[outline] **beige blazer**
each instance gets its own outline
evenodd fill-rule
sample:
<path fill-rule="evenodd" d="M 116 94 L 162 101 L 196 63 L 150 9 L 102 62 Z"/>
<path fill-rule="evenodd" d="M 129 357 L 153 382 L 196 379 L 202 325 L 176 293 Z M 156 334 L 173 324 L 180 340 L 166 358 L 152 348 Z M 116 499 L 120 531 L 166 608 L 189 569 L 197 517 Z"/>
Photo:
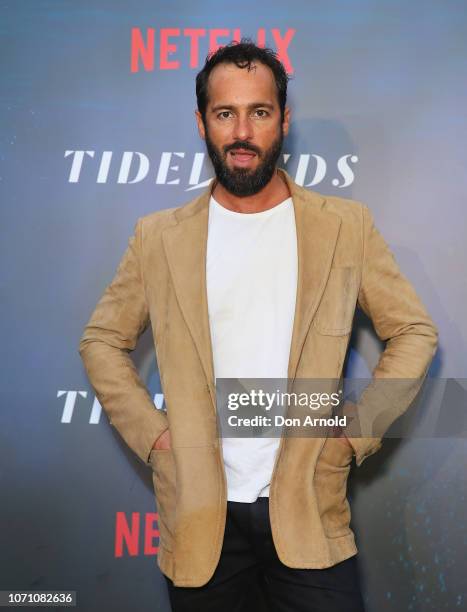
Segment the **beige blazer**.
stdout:
<path fill-rule="evenodd" d="M 160 545 L 157 564 L 179 586 L 203 586 L 214 573 L 221 553 L 226 515 L 226 481 L 216 417 L 216 395 L 208 311 L 205 270 L 209 201 L 215 181 L 200 195 L 185 205 L 140 217 L 112 282 L 108 285 L 85 328 L 78 348 L 90 381 L 112 425 L 138 457 L 151 468 L 159 515 Z M 376 420 L 386 428 L 407 409 L 421 385 L 437 347 L 437 329 L 409 281 L 401 273 L 390 250 L 375 226 L 369 209 L 360 202 L 312 192 L 296 184 L 285 170 L 280 170 L 289 187 L 294 205 L 298 246 L 298 286 L 288 371 L 289 379 L 340 379 L 357 304 L 371 319 L 378 337 L 387 343 L 373 372 L 373 380 L 404 379 L 387 394 L 371 383 L 356 404 L 347 403 L 358 415 L 361 435 L 349 435 L 357 465 L 381 447 L 382 429 L 375 435 L 372 426 Z M 325 433 L 322 437 L 281 437 L 270 486 L 270 516 L 273 539 L 281 562 L 293 568 L 327 568 L 357 553 L 345 489 L 353 452 Z M 129 355 L 142 332 L 151 324 L 166 410 L 157 410 Z M 151 450 L 155 439 L 169 426 L 173 448 L 169 450 Z"/>

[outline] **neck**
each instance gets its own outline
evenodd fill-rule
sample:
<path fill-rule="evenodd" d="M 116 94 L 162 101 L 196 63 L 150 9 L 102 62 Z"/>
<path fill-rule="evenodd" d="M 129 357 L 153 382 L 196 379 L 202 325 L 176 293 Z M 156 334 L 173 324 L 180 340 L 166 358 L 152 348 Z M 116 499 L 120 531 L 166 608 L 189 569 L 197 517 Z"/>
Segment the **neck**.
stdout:
<path fill-rule="evenodd" d="M 217 181 L 212 193 L 217 202 L 226 208 L 233 211 L 243 213 L 252 213 L 261 212 L 272 208 L 288 198 L 291 194 L 285 181 L 276 169 L 275 173 L 267 185 L 259 192 L 253 195 L 242 197 L 236 196 L 228 191 Z"/>

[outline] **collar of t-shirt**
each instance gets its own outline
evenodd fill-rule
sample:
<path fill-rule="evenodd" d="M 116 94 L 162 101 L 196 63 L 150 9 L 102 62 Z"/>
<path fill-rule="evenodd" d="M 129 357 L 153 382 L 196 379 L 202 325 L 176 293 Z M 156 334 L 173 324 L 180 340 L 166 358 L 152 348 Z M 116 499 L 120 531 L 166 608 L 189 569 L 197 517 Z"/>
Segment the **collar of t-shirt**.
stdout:
<path fill-rule="evenodd" d="M 263 218 L 268 217 L 284 210 L 292 205 L 292 199 L 290 196 L 275 206 L 266 210 L 254 213 L 243 213 L 231 210 L 221 205 L 211 194 L 211 205 L 220 213 L 231 217 L 247 219 L 259 218 L 259 217 Z"/>

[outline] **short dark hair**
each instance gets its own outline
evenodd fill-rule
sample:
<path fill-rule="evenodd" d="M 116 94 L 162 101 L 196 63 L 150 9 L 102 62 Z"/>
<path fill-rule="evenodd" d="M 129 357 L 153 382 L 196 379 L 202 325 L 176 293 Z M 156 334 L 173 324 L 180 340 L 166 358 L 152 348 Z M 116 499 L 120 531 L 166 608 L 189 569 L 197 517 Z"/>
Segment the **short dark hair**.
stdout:
<path fill-rule="evenodd" d="M 207 92 L 209 76 L 215 66 L 222 63 L 234 63 L 237 67 L 251 69 L 251 63 L 257 61 L 269 67 L 272 71 L 275 79 L 281 115 L 281 120 L 283 120 L 287 96 L 287 83 L 290 78 L 280 60 L 272 49 L 259 47 L 252 42 L 250 38 L 242 38 L 240 42 L 234 41 L 207 55 L 204 67 L 196 76 L 196 87 L 197 105 L 204 122 L 205 118 L 208 99 Z"/>

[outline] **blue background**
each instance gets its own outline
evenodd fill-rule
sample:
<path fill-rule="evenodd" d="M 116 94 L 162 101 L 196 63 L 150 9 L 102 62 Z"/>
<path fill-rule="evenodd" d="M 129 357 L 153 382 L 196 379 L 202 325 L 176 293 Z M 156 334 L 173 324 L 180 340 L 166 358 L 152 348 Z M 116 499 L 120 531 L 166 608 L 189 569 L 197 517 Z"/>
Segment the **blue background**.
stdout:
<path fill-rule="evenodd" d="M 270 29 L 296 29 L 287 51 L 295 71 L 288 90 L 293 124 L 281 164 L 296 179 L 300 160 L 310 159 L 303 183 L 312 190 L 361 200 L 371 208 L 377 224 L 440 330 L 440 347 L 429 374 L 435 377 L 466 377 L 466 281 L 467 3 L 459 1 L 368 1 L 208 2 L 116 1 L 0 1 L 1 56 L 0 135 L 2 355 L 0 430 L 0 589 L 72 589 L 78 591 L 78 610 L 168 610 L 167 595 L 154 555 L 114 557 L 115 513 L 155 512 L 151 475 L 110 428 L 103 412 L 96 423 L 89 423 L 94 398 L 77 351 L 82 330 L 106 285 L 111 281 L 138 217 L 153 211 L 181 205 L 201 193 L 188 187 L 194 155 L 206 152 L 195 125 L 195 77 L 208 52 L 207 39 L 200 38 L 200 67 L 190 68 L 188 39 L 176 38 L 179 70 L 158 69 L 160 28 L 241 28 L 242 35 L 254 38 L 259 27 L 266 29 L 266 45 L 275 48 Z M 465 509 L 467 452 L 464 439 L 386 441 L 383 449 L 352 474 L 350 486 L 354 530 L 357 534 L 369 612 L 467 610 L 464 563 L 467 540 Z M 348 365 L 353 376 L 369 376 L 382 348 L 367 321 L 357 318 Z M 130 72 L 131 29 L 156 28 L 155 70 Z M 132 356 L 152 393 L 161 393 L 149 329 Z M 139 152 L 149 160 L 148 176 L 138 182 L 118 183 L 119 166 L 124 152 Z M 86 154 L 78 181 L 70 181 L 72 158 L 66 151 L 94 151 L 94 158 Z M 107 182 L 96 182 L 103 151 L 113 152 Z M 172 152 L 171 167 L 164 184 L 156 183 L 162 153 Z M 66 393 L 78 392 L 70 422 L 62 422 Z M 311 186 L 318 157 L 327 169 L 319 182 Z M 348 156 L 349 185 L 338 169 L 338 159 Z M 204 159 L 201 181 L 213 175 Z M 137 175 L 137 154 L 130 167 L 130 179 Z"/>

